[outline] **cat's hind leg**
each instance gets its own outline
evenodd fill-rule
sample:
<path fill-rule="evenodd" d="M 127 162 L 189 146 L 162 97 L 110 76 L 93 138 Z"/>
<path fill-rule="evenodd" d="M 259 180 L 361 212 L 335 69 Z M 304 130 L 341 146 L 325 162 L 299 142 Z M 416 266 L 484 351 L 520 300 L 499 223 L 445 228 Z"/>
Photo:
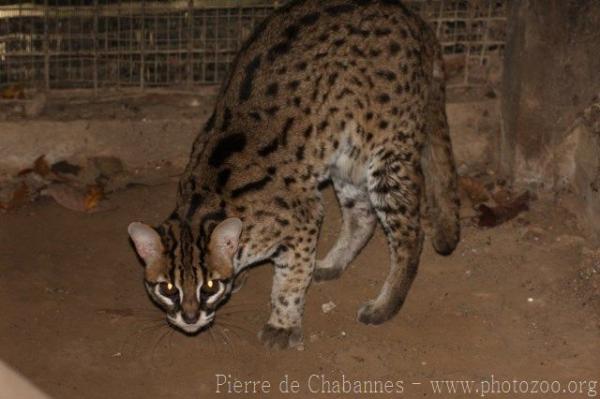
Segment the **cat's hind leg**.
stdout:
<path fill-rule="evenodd" d="M 390 270 L 377 298 L 368 302 L 362 306 L 358 313 L 358 320 L 366 324 L 379 324 L 393 317 L 400 309 L 416 274 L 423 242 L 423 233 L 421 228 L 419 206 L 422 181 L 420 167 L 411 162 L 404 161 L 408 158 L 399 147 L 391 151 L 381 151 L 374 157 L 369 166 L 368 185 L 370 199 L 380 221 L 387 239 L 390 252 Z"/>
<path fill-rule="evenodd" d="M 369 240 L 373 233 L 376 222 L 376 217 L 370 203 L 366 189 L 351 184 L 334 178 L 333 183 L 342 213 L 342 228 L 337 240 L 324 259 L 317 261 L 316 267 L 313 278 L 316 281 L 323 281 L 338 278 Z"/>

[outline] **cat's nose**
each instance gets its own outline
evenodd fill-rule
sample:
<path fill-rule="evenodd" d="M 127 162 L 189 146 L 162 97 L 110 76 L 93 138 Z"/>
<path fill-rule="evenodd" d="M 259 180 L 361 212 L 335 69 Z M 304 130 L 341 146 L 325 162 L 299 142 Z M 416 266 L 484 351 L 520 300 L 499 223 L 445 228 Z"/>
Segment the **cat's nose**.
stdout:
<path fill-rule="evenodd" d="M 195 312 L 182 312 L 182 318 L 186 324 L 194 324 L 198 321 L 199 317 L 199 314 Z"/>

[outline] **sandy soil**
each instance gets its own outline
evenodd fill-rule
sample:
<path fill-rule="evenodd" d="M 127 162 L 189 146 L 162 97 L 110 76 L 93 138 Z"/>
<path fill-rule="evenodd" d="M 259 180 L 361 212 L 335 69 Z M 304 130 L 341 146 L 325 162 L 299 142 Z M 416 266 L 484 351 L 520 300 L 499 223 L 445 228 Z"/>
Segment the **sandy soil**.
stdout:
<path fill-rule="evenodd" d="M 272 271 L 269 264 L 253 269 L 245 286 L 221 311 L 212 333 L 190 338 L 168 328 L 161 313 L 148 301 L 142 285 L 142 270 L 127 240 L 126 227 L 131 220 L 160 221 L 171 209 L 174 200 L 175 184 L 156 187 L 139 187 L 111 196 L 118 210 L 90 215 L 72 212 L 46 200 L 0 216 L 0 305 L 0 356 L 55 398 L 200 398 L 216 396 L 218 373 L 242 380 L 265 380 L 271 382 L 270 397 L 290 396 L 307 397 L 313 388 L 322 392 L 313 397 L 350 397 L 354 395 L 329 394 L 319 382 L 349 380 L 390 381 L 402 387 L 403 397 L 448 397 L 434 394 L 429 380 L 521 380 L 559 380 L 565 390 L 567 382 L 600 378 L 600 314 L 597 301 L 590 300 L 578 273 L 585 245 L 569 215 L 543 201 L 535 202 L 530 212 L 498 228 L 483 231 L 465 220 L 461 245 L 454 254 L 446 259 L 435 254 L 427 242 L 418 276 L 401 313 L 387 324 L 375 327 L 359 324 L 354 315 L 362 302 L 375 296 L 387 271 L 387 247 L 380 231 L 340 280 L 310 287 L 305 320 L 305 349 L 301 351 L 270 352 L 261 347 L 255 335 L 268 316 L 268 300 Z M 327 215 L 321 239 L 322 251 L 332 244 L 337 232 L 339 216 L 333 195 L 326 191 Z M 279 382 L 286 377 L 299 381 L 300 395 L 280 394 Z M 320 306 L 331 301 L 338 306 L 325 315 Z M 557 394 L 551 397 L 592 397 L 585 388 L 582 395 Z"/>

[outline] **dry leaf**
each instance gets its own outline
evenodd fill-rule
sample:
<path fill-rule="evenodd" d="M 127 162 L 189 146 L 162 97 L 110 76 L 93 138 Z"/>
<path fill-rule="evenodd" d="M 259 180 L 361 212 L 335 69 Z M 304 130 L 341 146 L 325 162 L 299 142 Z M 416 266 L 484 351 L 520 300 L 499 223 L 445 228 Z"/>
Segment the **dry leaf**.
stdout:
<path fill-rule="evenodd" d="M 51 184 L 44 190 L 44 194 L 50 196 L 59 204 L 68 209 L 69 209 L 81 212 L 86 212 L 85 201 L 86 193 L 76 188 L 63 184 Z"/>
<path fill-rule="evenodd" d="M 88 211 L 93 209 L 97 207 L 99 203 L 103 198 L 104 194 L 102 186 L 94 185 L 89 187 L 85 196 L 84 203 L 85 210 Z"/>
<path fill-rule="evenodd" d="M 60 205 L 68 209 L 80 212 L 93 213 L 114 209 L 115 207 L 106 201 L 102 201 L 104 195 L 103 188 L 97 185 L 91 186 L 86 190 L 70 186 L 66 184 L 55 183 L 50 185 L 44 190 L 44 194 L 52 197 Z"/>
<path fill-rule="evenodd" d="M 10 85 L 2 90 L 0 93 L 0 97 L 4 99 L 23 99 L 25 98 L 25 94 L 23 86 L 19 85 Z"/>
<path fill-rule="evenodd" d="M 467 176 L 460 176 L 459 179 L 459 186 L 467 195 L 473 204 L 478 204 L 484 202 L 488 200 L 490 196 L 488 191 L 483 184 L 478 180 L 474 178 Z"/>
<path fill-rule="evenodd" d="M 43 177 L 48 175 L 51 171 L 49 166 L 45 159 L 45 155 L 42 155 L 36 159 L 34 163 L 33 170 L 38 175 Z"/>
<path fill-rule="evenodd" d="M 35 173 L 40 176 L 44 177 L 51 173 L 50 167 L 45 159 L 45 155 L 40 155 L 34 162 L 33 167 L 24 169 L 17 174 L 18 177 L 26 175 L 30 173 Z"/>
<path fill-rule="evenodd" d="M 22 205 L 27 201 L 29 194 L 29 190 L 27 186 L 24 182 L 21 182 L 20 186 L 14 191 L 11 199 L 6 203 L 0 202 L 0 208 L 8 210 L 17 208 Z"/>
<path fill-rule="evenodd" d="M 489 207 L 483 204 L 479 206 L 478 210 L 480 214 L 478 223 L 480 227 L 494 227 L 499 225 L 514 218 L 520 213 L 529 209 L 530 196 L 529 192 L 525 192 L 510 202 L 506 204 L 495 207 Z"/>
<path fill-rule="evenodd" d="M 505 205 L 509 203 L 512 199 L 512 193 L 508 190 L 505 188 L 499 188 L 501 189 L 494 190 L 491 194 L 492 197 L 496 204 L 501 205 Z"/>

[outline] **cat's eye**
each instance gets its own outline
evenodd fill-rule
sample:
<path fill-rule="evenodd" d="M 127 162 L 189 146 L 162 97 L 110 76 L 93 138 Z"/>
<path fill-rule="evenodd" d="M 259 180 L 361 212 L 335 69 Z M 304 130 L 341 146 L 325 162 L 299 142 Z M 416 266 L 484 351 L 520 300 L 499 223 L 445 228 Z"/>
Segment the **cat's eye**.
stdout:
<path fill-rule="evenodd" d="M 219 292 L 220 288 L 220 282 L 216 280 L 210 280 L 206 281 L 201 288 L 202 295 L 203 294 L 209 296 L 211 296 Z"/>
<path fill-rule="evenodd" d="M 159 286 L 159 290 L 161 294 L 162 295 L 166 297 L 171 297 L 178 296 L 179 292 L 178 290 L 172 283 L 168 282 L 161 282 Z"/>

